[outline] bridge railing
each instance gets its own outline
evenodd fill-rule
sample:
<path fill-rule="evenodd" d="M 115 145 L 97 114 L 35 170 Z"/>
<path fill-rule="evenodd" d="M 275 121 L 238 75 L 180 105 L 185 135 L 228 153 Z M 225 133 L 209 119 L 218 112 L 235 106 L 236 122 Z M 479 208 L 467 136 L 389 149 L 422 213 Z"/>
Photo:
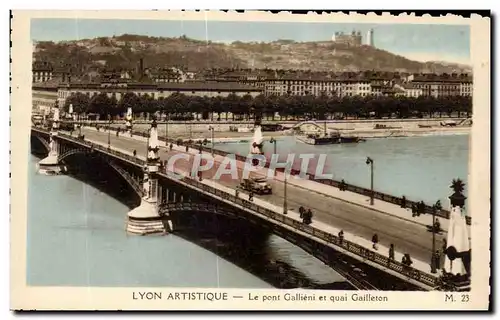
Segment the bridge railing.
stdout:
<path fill-rule="evenodd" d="M 364 259 L 369 260 L 381 266 L 394 271 L 407 277 L 432 287 L 437 284 L 438 278 L 416 269 L 405 265 L 400 262 L 390 259 L 386 256 L 380 254 L 353 242 L 343 239 L 342 240 L 337 236 L 311 226 L 281 214 L 260 206 L 250 201 L 239 198 L 229 193 L 201 183 L 191 178 L 185 177 L 182 181 L 197 188 L 225 199 L 242 206 L 243 207 L 259 213 L 276 221 L 292 227 L 296 229 L 320 239 L 325 242 L 338 246 Z"/>
<path fill-rule="evenodd" d="M 141 166 L 145 165 L 146 161 L 130 155 L 97 144 L 87 141 L 70 136 L 66 134 L 59 134 L 59 137 L 77 144 L 85 146 L 90 149 L 98 150 L 102 152 L 110 154 L 128 161 Z"/>

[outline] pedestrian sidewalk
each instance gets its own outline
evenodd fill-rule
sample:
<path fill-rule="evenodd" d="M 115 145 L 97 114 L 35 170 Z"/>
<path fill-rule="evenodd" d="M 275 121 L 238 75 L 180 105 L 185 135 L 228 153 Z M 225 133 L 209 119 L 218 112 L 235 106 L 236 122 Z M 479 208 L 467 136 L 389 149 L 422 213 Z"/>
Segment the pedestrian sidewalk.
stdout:
<path fill-rule="evenodd" d="M 426 214 L 414 217 L 412 217 L 411 209 L 407 208 L 402 208 L 397 205 L 374 198 L 374 204 L 370 206 L 370 198 L 350 191 L 340 191 L 338 188 L 295 176 L 287 175 L 287 183 L 296 187 L 340 200 L 348 203 L 366 208 L 377 212 L 395 217 L 409 222 L 418 224 L 425 227 L 433 225 L 432 215 Z M 135 135 L 131 137 L 122 133 L 119 137 L 147 142 L 147 138 Z M 448 229 L 449 219 L 438 218 L 442 228 L 446 234 Z M 276 171 L 274 180 L 284 182 L 284 173 Z M 186 152 L 184 146 L 178 146 L 174 143 L 173 150 L 180 152 Z M 261 175 L 267 176 L 268 169 L 262 168 L 256 172 Z M 188 153 L 193 154 L 198 154 L 199 150 L 190 147 Z M 214 155 L 214 160 L 218 162 L 222 162 L 223 156 Z M 245 164 L 241 161 L 237 161 L 239 169 Z M 97 130 L 94 128 L 84 128 L 86 129 Z M 203 153 L 210 154 L 208 151 Z M 470 226 L 468 226 L 469 230 L 470 235 Z"/>

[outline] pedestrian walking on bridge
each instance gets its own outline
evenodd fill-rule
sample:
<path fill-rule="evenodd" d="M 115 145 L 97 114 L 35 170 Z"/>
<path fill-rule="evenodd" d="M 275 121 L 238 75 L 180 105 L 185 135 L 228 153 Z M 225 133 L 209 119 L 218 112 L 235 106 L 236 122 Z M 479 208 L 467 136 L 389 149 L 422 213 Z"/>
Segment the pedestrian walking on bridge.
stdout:
<path fill-rule="evenodd" d="M 378 235 L 376 234 L 374 234 L 372 238 L 373 248 L 374 250 L 378 250 L 378 241 L 379 243 Z"/>
<path fill-rule="evenodd" d="M 137 152 L 134 148 L 133 152 L 133 156 L 136 157 L 137 153 Z"/>
<path fill-rule="evenodd" d="M 390 245 L 389 252 L 389 259 L 390 261 L 394 261 L 395 259 L 395 253 L 394 244 L 391 243 Z"/>
<path fill-rule="evenodd" d="M 338 234 L 339 242 L 340 245 L 344 244 L 343 243 L 344 238 L 344 234 L 343 230 L 340 230 Z"/>
<path fill-rule="evenodd" d="M 250 192 L 249 195 L 249 201 L 253 201 L 253 192 Z"/>
<path fill-rule="evenodd" d="M 306 209 L 302 206 L 300 206 L 299 210 L 300 218 L 303 219 L 305 210 Z"/>
<path fill-rule="evenodd" d="M 436 233 L 440 232 L 441 228 L 439 220 L 436 218 L 434 222 L 433 229 L 434 227 L 434 232 Z"/>
<path fill-rule="evenodd" d="M 405 267 L 410 267 L 412 264 L 413 263 L 409 254 L 407 253 L 406 252 L 402 258 L 402 261 L 401 261 L 403 265 L 407 266 Z"/>
<path fill-rule="evenodd" d="M 312 217 L 313 215 L 311 209 L 306 209 L 308 210 L 304 212 L 303 217 L 303 223 L 308 225 L 312 223 Z"/>

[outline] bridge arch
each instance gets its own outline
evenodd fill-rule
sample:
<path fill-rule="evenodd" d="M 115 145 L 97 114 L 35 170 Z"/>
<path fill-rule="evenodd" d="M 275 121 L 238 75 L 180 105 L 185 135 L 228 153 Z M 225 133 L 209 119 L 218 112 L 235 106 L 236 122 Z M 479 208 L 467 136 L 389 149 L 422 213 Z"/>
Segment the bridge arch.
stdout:
<path fill-rule="evenodd" d="M 105 160 L 104 162 L 108 164 L 116 172 L 130 185 L 137 195 L 141 198 L 144 196 L 144 191 L 139 181 L 136 180 L 128 171 L 124 169 L 118 164 L 114 161 L 101 156 L 101 158 Z M 71 148 L 62 154 L 58 157 L 58 161 L 60 162 L 69 157 L 76 154 L 91 154 L 92 150 L 88 148 Z"/>
<path fill-rule="evenodd" d="M 142 198 L 145 194 L 144 190 L 140 183 L 129 174 L 131 173 L 128 172 L 120 166 L 113 161 L 111 160 L 107 160 L 106 162 L 125 180 L 126 180 L 140 198 Z"/>
<path fill-rule="evenodd" d="M 183 202 L 179 203 L 168 203 L 159 207 L 158 212 L 161 217 L 167 216 L 171 213 L 194 212 L 198 212 L 204 214 L 212 214 L 241 219 L 265 227 L 269 232 L 290 242 L 330 267 L 342 276 L 352 285 L 356 288 L 362 290 L 377 290 L 378 288 L 363 278 L 367 275 L 363 271 L 364 268 L 360 262 L 355 262 L 356 267 L 352 268 L 353 261 L 347 262 L 340 257 L 338 253 L 333 255 L 327 253 L 328 250 L 334 250 L 332 248 L 310 239 L 305 241 L 303 236 L 299 234 L 291 232 L 286 228 L 280 225 L 263 225 L 257 222 L 261 218 L 249 219 L 249 215 L 244 215 L 238 214 L 237 210 L 231 210 L 226 207 L 210 203 Z M 346 272 L 346 268 L 353 270 Z"/>
<path fill-rule="evenodd" d="M 49 142 L 45 139 L 41 137 L 38 135 L 34 135 L 34 137 L 36 137 L 38 141 L 40 141 L 47 151 L 48 152 L 50 152 L 50 146 Z"/>
<path fill-rule="evenodd" d="M 86 154 L 90 152 L 89 150 L 85 148 L 86 149 L 81 148 L 78 148 L 74 149 L 70 149 L 65 152 L 58 157 L 58 160 L 61 161 L 70 156 L 76 154 Z"/>
<path fill-rule="evenodd" d="M 222 215 L 226 216 L 237 217 L 236 213 L 232 210 L 228 210 L 228 209 L 221 206 L 216 205 L 208 203 L 186 202 L 177 202 L 173 203 L 169 203 L 162 205 L 159 209 L 159 216 L 166 216 L 172 212 L 195 212 L 208 213 Z"/>

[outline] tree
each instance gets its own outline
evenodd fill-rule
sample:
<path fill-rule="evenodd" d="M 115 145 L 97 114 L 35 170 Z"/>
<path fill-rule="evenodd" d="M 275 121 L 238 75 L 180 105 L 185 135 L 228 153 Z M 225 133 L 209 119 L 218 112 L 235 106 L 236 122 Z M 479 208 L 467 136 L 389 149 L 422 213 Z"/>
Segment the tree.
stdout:
<path fill-rule="evenodd" d="M 89 111 L 90 102 L 90 98 L 86 95 L 82 93 L 78 92 L 79 93 L 73 94 L 66 99 L 65 103 L 63 108 L 65 112 L 69 112 L 69 105 L 72 104 L 73 106 L 73 112 L 77 113 L 78 114 L 85 113 Z"/>
<path fill-rule="evenodd" d="M 124 95 L 123 95 L 118 104 L 118 108 L 119 112 L 125 113 L 129 107 L 132 108 L 132 112 L 137 112 L 137 108 L 138 108 L 141 102 L 141 100 L 136 94 L 132 92 L 129 92 Z"/>
<path fill-rule="evenodd" d="M 105 92 L 100 93 L 100 94 L 93 96 L 91 100 L 90 101 L 89 108 L 89 112 L 96 113 L 97 113 L 102 117 L 104 117 L 109 114 L 112 114 L 113 111 L 115 106 L 116 106 L 116 102 L 111 99 Z"/>

